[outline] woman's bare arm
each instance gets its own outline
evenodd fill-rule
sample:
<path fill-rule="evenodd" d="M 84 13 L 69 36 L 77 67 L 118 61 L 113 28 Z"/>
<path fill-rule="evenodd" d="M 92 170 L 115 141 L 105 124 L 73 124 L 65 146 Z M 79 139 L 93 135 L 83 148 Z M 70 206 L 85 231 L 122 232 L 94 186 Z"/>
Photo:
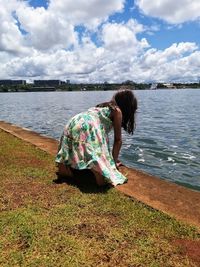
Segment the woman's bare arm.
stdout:
<path fill-rule="evenodd" d="M 122 115 L 121 111 L 117 106 L 115 110 L 113 110 L 113 119 L 114 137 L 114 141 L 112 153 L 116 166 L 117 166 L 118 158 L 122 143 L 121 129 L 122 119 Z"/>

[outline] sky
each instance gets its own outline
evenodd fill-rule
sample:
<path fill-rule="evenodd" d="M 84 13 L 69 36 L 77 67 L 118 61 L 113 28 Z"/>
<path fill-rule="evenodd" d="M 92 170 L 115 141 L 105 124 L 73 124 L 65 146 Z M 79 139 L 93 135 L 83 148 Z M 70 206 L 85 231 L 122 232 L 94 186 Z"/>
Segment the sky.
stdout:
<path fill-rule="evenodd" d="M 164 82 L 199 82 L 200 78 L 200 0 L 158 0 L 154 1 L 146 0 L 48 0 L 0 0 L 0 79 L 24 79 L 30 82 L 39 79 L 56 79 L 78 83 L 97 83 L 101 82 L 120 83 L 129 80 L 139 83 Z"/>

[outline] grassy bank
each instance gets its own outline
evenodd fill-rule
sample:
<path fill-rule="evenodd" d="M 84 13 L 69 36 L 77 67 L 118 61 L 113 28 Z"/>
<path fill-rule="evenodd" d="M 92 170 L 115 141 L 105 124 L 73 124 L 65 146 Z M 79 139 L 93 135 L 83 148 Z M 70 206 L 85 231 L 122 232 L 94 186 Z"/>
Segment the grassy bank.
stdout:
<path fill-rule="evenodd" d="M 94 183 L 87 184 L 79 181 L 74 184 L 63 183 L 59 184 L 54 182 L 55 176 L 54 158 L 46 153 L 12 136 L 0 131 L 0 266 L 71 266 L 124 266 L 150 266 L 154 267 L 161 266 L 199 266 L 200 262 L 199 258 L 200 236 L 195 228 L 185 225 L 162 213 L 152 209 L 130 198 L 124 196 L 114 189 L 107 188 L 98 189 Z"/>

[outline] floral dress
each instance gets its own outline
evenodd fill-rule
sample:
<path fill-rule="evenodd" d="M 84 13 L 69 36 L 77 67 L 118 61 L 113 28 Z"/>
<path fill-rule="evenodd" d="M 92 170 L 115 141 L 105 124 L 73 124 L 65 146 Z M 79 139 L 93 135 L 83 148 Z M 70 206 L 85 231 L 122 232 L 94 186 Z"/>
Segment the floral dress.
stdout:
<path fill-rule="evenodd" d="M 110 150 L 109 143 L 108 134 L 112 127 L 112 122 L 110 118 L 111 109 L 108 107 L 95 107 L 91 108 L 85 112 L 78 114 L 71 119 L 65 127 L 63 134 L 60 141 L 59 150 L 56 157 L 56 163 L 63 163 L 67 166 L 71 166 L 73 168 L 81 170 L 84 169 L 92 169 L 104 176 L 106 182 L 111 183 L 114 185 L 121 184 L 127 181 L 127 178 L 120 173 L 117 169 L 113 158 Z"/>

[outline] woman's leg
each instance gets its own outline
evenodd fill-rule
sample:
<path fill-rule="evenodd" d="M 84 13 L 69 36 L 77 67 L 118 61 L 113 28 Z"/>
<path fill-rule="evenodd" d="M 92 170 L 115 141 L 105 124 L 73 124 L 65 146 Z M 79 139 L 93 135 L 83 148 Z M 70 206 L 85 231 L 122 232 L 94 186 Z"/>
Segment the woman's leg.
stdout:
<path fill-rule="evenodd" d="M 65 177 L 73 177 L 73 173 L 70 168 L 70 167 L 67 166 L 62 163 L 58 163 L 58 176 Z"/>
<path fill-rule="evenodd" d="M 95 176 L 96 182 L 98 186 L 102 186 L 106 184 L 106 183 L 103 176 L 99 173 L 95 171 L 92 169 L 91 170 Z"/>

